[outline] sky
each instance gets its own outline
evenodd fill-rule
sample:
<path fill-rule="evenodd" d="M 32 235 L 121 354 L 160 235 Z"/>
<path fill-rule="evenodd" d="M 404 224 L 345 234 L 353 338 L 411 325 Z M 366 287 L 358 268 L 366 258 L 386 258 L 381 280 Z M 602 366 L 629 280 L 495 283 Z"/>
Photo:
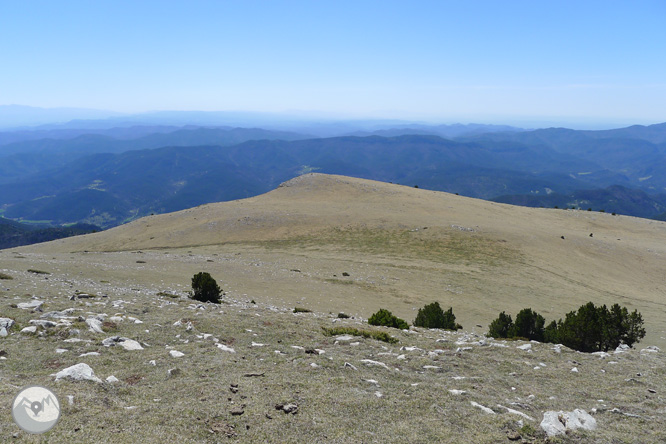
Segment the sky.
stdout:
<path fill-rule="evenodd" d="M 666 121 L 666 1 L 600 1 L 501 1 L 337 0 L 333 1 L 115 0 L 22 1 L 0 0 L 0 105 L 16 104 L 43 107 L 81 107 L 133 113 L 160 110 L 247 111 L 278 112 L 334 118 L 393 118 L 437 123 L 470 122 L 488 123 L 565 122 L 591 126 L 609 124 L 648 124 Z"/>

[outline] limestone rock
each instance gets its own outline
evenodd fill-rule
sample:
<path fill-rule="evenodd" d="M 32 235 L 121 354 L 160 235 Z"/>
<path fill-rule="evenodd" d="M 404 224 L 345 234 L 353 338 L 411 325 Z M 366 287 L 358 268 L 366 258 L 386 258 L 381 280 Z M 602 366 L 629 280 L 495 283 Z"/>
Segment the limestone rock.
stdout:
<path fill-rule="evenodd" d="M 122 347 L 126 350 L 143 350 L 143 347 L 135 340 L 118 336 L 113 336 L 102 341 L 102 345 L 109 347 L 113 346 L 118 345 Z"/>
<path fill-rule="evenodd" d="M 5 329 L 8 331 L 14 324 L 15 323 L 13 319 L 7 318 L 0 318 L 0 329 L 4 328 Z"/>
<path fill-rule="evenodd" d="M 184 356 L 184 353 L 181 352 L 176 350 L 171 350 L 169 353 L 171 357 L 177 358 L 180 357 Z"/>
<path fill-rule="evenodd" d="M 21 332 L 22 333 L 26 334 L 31 333 L 36 333 L 37 327 L 33 325 L 34 326 L 29 326 L 22 329 Z"/>
<path fill-rule="evenodd" d="M 548 411 L 544 413 L 544 417 L 540 425 L 549 437 L 565 434 L 569 430 L 573 430 L 581 428 L 585 430 L 595 430 L 597 427 L 596 420 L 584 410 L 576 409 L 572 412 L 554 411 Z"/>
<path fill-rule="evenodd" d="M 95 376 L 93 371 L 91 367 L 84 363 L 80 363 L 67 368 L 55 374 L 55 380 L 57 381 L 63 379 L 70 379 L 75 381 L 86 380 L 90 380 L 96 382 L 103 382 Z"/>
<path fill-rule="evenodd" d="M 35 310 L 40 311 L 44 301 L 34 300 L 31 301 L 17 304 L 17 307 L 21 309 L 31 310 Z"/>
<path fill-rule="evenodd" d="M 85 320 L 86 324 L 89 326 L 89 330 L 96 333 L 105 333 L 102 329 L 102 323 L 99 319 L 93 318 L 89 318 Z"/>

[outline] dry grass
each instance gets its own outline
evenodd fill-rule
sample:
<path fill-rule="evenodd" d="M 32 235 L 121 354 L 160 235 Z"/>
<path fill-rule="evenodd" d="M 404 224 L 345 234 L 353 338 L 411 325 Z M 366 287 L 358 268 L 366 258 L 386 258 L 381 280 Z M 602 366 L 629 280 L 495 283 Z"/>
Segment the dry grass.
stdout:
<path fill-rule="evenodd" d="M 58 335 L 28 336 L 15 332 L 1 342 L 8 359 L 1 361 L 0 395 L 9 401 L 22 386 L 32 384 L 52 387 L 62 403 L 62 421 L 46 437 L 49 442 L 135 442 L 156 443 L 167 439 L 182 442 L 225 442 L 231 438 L 240 442 L 455 442 L 495 443 L 507 441 L 508 433 L 518 433 L 530 442 L 546 442 L 538 424 L 545 410 L 596 409 L 597 432 L 576 432 L 555 442 L 657 442 L 666 439 L 662 395 L 666 389 L 666 362 L 661 353 L 628 352 L 604 359 L 563 349 L 558 355 L 549 344 L 534 344 L 532 353 L 515 348 L 523 343 L 490 341 L 491 346 L 478 344 L 483 337 L 466 333 L 419 329 L 409 333 L 393 329 L 371 328 L 358 321 L 313 313 L 294 314 L 289 310 L 229 300 L 227 305 L 206 304 L 204 309 L 193 309 L 190 301 L 148 295 L 148 290 L 133 297 L 122 296 L 123 308 L 113 307 L 113 297 L 96 305 L 47 294 L 51 309 L 77 308 L 72 317 L 100 312 L 140 318 L 144 323 L 118 322 L 116 334 L 140 341 L 145 350 L 127 351 L 118 346 L 107 348 L 100 343 L 107 336 L 83 330 L 77 337 L 89 342 L 67 343 Z M 54 382 L 50 374 L 79 362 L 87 362 L 101 379 L 114 374 L 120 383 Z M 12 422 L 7 402 L 0 412 L 0 436 L 8 438 L 19 430 Z M 24 326 L 36 315 L 10 307 L 5 313 Z M 362 332 L 393 334 L 398 342 L 389 344 L 364 336 Z M 361 332 L 356 345 L 335 342 L 335 335 Z M 275 404 L 297 403 L 299 412 L 294 415 L 275 410 Z M 471 405 L 471 400 L 495 410 L 496 415 L 489 415 Z M 214 338 L 234 348 L 236 353 L 224 352 L 215 346 Z M 522 419 L 498 405 L 523 412 L 535 420 Z M 16 442 L 32 442 L 34 438 L 20 431 Z M 185 353 L 181 359 L 168 356 L 170 348 Z M 367 359 L 385 364 L 387 368 L 365 364 Z M 307 348 L 324 350 L 324 354 L 306 353 Z M 101 356 L 78 357 L 94 350 Z M 463 395 L 450 394 L 451 389 L 466 391 Z M 69 351 L 56 355 L 55 348 L 64 348 Z M 613 412 L 614 408 L 637 417 Z M 7 308 L 6 295 L 0 303 Z M 71 406 L 66 397 L 74 396 Z M 186 330 L 189 321 L 195 328 Z M 204 340 L 203 333 L 214 335 Z"/>
<path fill-rule="evenodd" d="M 479 345 L 488 323 L 502 310 L 513 313 L 528 306 L 552 320 L 590 300 L 598 304 L 618 303 L 643 312 L 649 334 L 639 346 L 656 345 L 666 349 L 666 323 L 661 283 L 666 252 L 666 225 L 658 222 L 584 212 L 516 208 L 423 190 L 339 177 L 317 175 L 304 177 L 263 196 L 143 219 L 107 232 L 35 246 L 0 252 L 0 268 L 11 274 L 0 292 L 0 311 L 23 327 L 39 315 L 15 307 L 35 294 L 46 301 L 47 310 L 77 309 L 73 316 L 100 314 L 126 316 L 110 333 L 95 335 L 81 321 L 72 321 L 86 342 L 65 343 L 62 334 L 23 335 L 15 328 L 0 344 L 8 359 L 0 361 L 0 396 L 8 401 L 0 409 L 0 438 L 16 433 L 7 405 L 19 388 L 32 383 L 54 388 L 64 408 L 61 423 L 48 435 L 48 442 L 157 442 L 177 438 L 179 442 L 505 442 L 517 432 L 527 442 L 544 442 L 538 424 L 545 410 L 595 409 L 600 430 L 570 434 L 560 442 L 664 442 L 663 398 L 666 388 L 666 363 L 662 353 L 624 353 L 606 359 L 565 350 L 559 355 L 548 344 L 534 344 L 532 353 L 516 349 L 521 341 L 498 343 L 508 347 Z M 384 307 L 411 323 L 418 308 L 434 301 L 451 308 L 467 333 L 419 330 L 407 333 L 392 329 L 370 329 L 361 319 Z M 200 309 L 187 297 L 193 273 L 208 271 L 225 290 L 225 303 Z M 115 384 L 54 382 L 50 374 L 83 360 L 103 379 L 113 374 L 122 382 Z M 359 335 L 357 345 L 338 343 L 325 332 L 339 327 L 359 332 L 387 333 L 400 341 L 394 345 Z M 143 351 L 101 347 L 101 340 L 116 334 L 146 344 Z M 275 410 L 275 404 L 296 403 L 300 408 L 296 416 Z M 535 419 L 522 422 L 499 405 L 519 410 Z M 49 276 L 25 273 L 26 266 L 51 270 Z M 236 350 L 234 355 L 216 348 L 213 337 Z M 471 405 L 472 400 L 497 412 L 489 416 Z M 77 291 L 98 295 L 92 299 L 70 299 Z M 186 354 L 183 358 L 170 358 L 169 346 Z M 388 369 L 364 364 L 365 359 L 386 363 Z M 314 312 L 293 314 L 294 307 L 306 307 Z M 324 349 L 324 354 L 305 353 L 304 349 Z M 347 313 L 355 319 L 337 319 L 338 312 Z M 77 357 L 93 350 L 102 356 Z M 16 442 L 35 440 L 23 433 Z M 128 317 L 139 318 L 144 324 L 133 324 Z M 467 391 L 462 395 L 452 395 L 450 389 Z"/>

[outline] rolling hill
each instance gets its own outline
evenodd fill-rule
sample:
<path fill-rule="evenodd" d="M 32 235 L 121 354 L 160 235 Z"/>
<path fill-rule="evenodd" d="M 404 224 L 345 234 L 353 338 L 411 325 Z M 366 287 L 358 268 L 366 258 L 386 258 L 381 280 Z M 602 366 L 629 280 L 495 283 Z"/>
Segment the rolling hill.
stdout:
<path fill-rule="evenodd" d="M 413 309 L 435 299 L 454 307 L 465 325 L 485 324 L 502 309 L 513 312 L 529 306 L 551 319 L 590 301 L 609 304 L 618 302 L 645 313 L 651 343 L 665 345 L 661 278 L 666 245 L 666 223 L 594 212 L 517 207 L 415 188 L 332 175 L 307 174 L 286 182 L 267 194 L 243 200 L 206 205 L 169 214 L 150 216 L 103 232 L 35 246 L 33 251 L 68 253 L 78 251 L 195 250 L 206 253 L 247 253 L 265 265 L 252 271 L 227 268 L 225 264 L 206 266 L 220 273 L 232 288 L 244 288 L 258 297 L 283 298 L 294 305 L 304 294 L 309 305 L 322 311 L 350 311 L 367 314 L 377 306 L 387 306 L 406 318 L 411 318 Z M 343 270 L 351 273 L 351 279 L 341 280 Z M 180 280 L 196 268 L 187 266 Z"/>

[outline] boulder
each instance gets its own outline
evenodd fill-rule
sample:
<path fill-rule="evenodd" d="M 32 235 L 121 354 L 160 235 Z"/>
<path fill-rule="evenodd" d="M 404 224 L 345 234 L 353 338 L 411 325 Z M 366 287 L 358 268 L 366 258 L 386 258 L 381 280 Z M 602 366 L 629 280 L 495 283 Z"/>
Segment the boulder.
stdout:
<path fill-rule="evenodd" d="M 7 330 L 11 329 L 15 322 L 13 319 L 7 318 L 0 318 L 0 329 L 3 328 Z"/>
<path fill-rule="evenodd" d="M 549 437 L 565 434 L 567 431 L 579 429 L 590 430 L 595 430 L 597 427 L 596 420 L 584 410 L 580 409 L 576 409 L 572 412 L 554 411 L 548 411 L 544 413 L 544 417 L 540 426 Z"/>
<path fill-rule="evenodd" d="M 86 380 L 90 380 L 96 382 L 103 382 L 95 376 L 93 371 L 91 367 L 84 363 L 80 363 L 62 370 L 54 375 L 56 381 L 63 379 L 70 379 L 75 381 Z"/>

